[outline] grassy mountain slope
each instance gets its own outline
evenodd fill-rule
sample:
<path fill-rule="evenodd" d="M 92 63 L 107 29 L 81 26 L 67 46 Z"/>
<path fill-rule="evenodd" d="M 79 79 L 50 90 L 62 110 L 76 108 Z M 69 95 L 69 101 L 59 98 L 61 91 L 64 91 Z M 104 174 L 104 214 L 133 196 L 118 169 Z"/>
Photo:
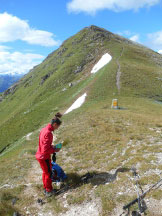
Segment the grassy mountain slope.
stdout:
<path fill-rule="evenodd" d="M 64 139 L 67 144 L 59 155 L 58 161 L 71 177 L 72 184 L 76 184 L 79 176 L 89 171 L 97 173 L 108 172 L 112 174 L 117 168 L 122 167 L 127 169 L 137 165 L 141 176 L 141 184 L 145 187 L 159 179 L 159 172 L 162 168 L 158 158 L 161 151 L 162 109 L 161 100 L 162 80 L 162 57 L 151 50 L 95 26 L 92 26 L 84 29 L 63 43 L 59 49 L 49 55 L 42 64 L 38 65 L 31 71 L 13 88 L 4 93 L 3 100 L 0 104 L 0 129 L 1 133 L 0 140 L 0 150 L 5 149 L 0 156 L 0 173 L 1 185 L 8 184 L 16 187 L 3 188 L 1 196 L 2 213 L 10 214 L 5 207 L 9 205 L 11 212 L 18 210 L 24 214 L 26 206 L 37 215 L 39 209 L 31 203 L 36 203 L 36 197 L 42 196 L 41 191 L 41 180 L 34 177 L 37 171 L 33 166 L 35 162 L 34 154 L 37 148 L 39 129 L 53 117 L 58 110 L 63 113 L 79 96 L 86 92 L 88 96 L 83 106 L 63 117 L 63 124 L 57 134 L 57 141 Z M 98 198 L 101 202 L 102 211 L 101 215 L 112 215 L 118 204 L 122 204 L 132 199 L 135 193 L 130 194 L 128 188 L 133 191 L 132 183 L 127 179 L 131 178 L 131 172 L 118 173 L 118 178 L 106 183 L 98 179 L 81 186 L 68 193 L 67 200 L 69 207 L 73 204 L 82 204 L 85 200 L 89 201 Z M 112 61 L 94 75 L 90 74 L 91 69 L 106 51 L 112 56 Z M 62 196 L 53 200 L 48 200 L 47 205 L 53 211 L 58 213 L 66 209 L 59 203 L 63 203 Z M 110 109 L 112 98 L 118 98 L 121 106 L 127 109 L 114 110 Z M 116 85 L 116 79 L 119 61 L 121 74 L 120 79 L 120 93 Z M 20 198 L 16 205 L 11 207 L 10 203 L 14 196 Z M 152 199 L 161 199 L 160 190 L 152 194 Z M 33 183 L 31 189 L 24 184 Z M 29 139 L 25 136 L 31 132 L 33 132 Z M 38 196 L 33 197 L 30 189 Z M 94 196 L 87 195 L 91 191 Z M 74 84 L 70 88 L 69 83 Z M 92 186 L 98 184 L 97 188 Z M 33 168 L 33 175 L 30 173 Z M 40 171 L 37 176 L 41 176 Z"/>
<path fill-rule="evenodd" d="M 48 56 L 44 62 L 36 67 L 25 76 L 14 88 L 11 92 L 6 91 L 4 95 L 6 95 L 0 105 L 0 129 L 2 132 L 0 139 L 0 143 L 1 151 L 6 145 L 10 145 L 22 136 L 39 127 L 50 117 L 52 117 L 53 113 L 57 109 L 65 109 L 78 97 L 81 92 L 86 90 L 90 91 L 89 98 L 92 101 L 95 96 L 95 100 L 99 99 L 112 98 L 114 94 L 117 95 L 116 80 L 117 65 L 116 62 L 120 55 L 123 48 L 124 50 L 120 62 L 122 70 L 121 79 L 121 96 L 142 96 L 159 100 L 161 100 L 161 71 L 162 57 L 158 54 L 148 49 L 136 45 L 125 39 L 99 28 L 91 26 L 93 27 L 84 29 L 80 32 L 63 43 L 60 48 Z M 112 55 L 113 59 L 101 72 L 95 76 L 91 76 L 90 71 L 94 63 L 106 52 Z M 69 89 L 68 84 L 72 82 L 74 83 L 73 87 Z M 68 91 L 61 91 L 66 87 Z M 6 141 L 6 131 L 8 135 L 8 139 Z"/>

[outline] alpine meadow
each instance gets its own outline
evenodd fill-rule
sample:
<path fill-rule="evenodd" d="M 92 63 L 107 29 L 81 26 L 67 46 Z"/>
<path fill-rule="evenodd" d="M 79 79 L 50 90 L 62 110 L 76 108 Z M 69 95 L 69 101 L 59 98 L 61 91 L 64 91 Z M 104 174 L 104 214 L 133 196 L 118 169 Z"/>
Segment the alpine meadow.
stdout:
<path fill-rule="evenodd" d="M 69 38 L 55 51 L 49 54 L 47 58 L 40 64 L 36 66 L 23 77 L 0 95 L 0 211 L 0 215 L 27 215 L 31 216 L 52 215 L 64 216 L 73 215 L 86 215 L 117 216 L 122 215 L 123 207 L 138 196 L 135 187 L 136 183 L 131 170 L 136 169 L 139 176 L 138 182 L 144 191 L 161 179 L 162 165 L 162 55 L 146 47 L 99 27 L 92 25 L 83 29 L 75 35 Z M 57 162 L 64 170 L 68 177 L 67 181 L 68 189 L 53 197 L 45 198 L 42 191 L 41 169 L 35 158 L 39 140 L 39 132 L 53 117 L 58 112 L 64 114 L 62 118 L 63 123 L 58 131 L 54 133 L 54 144 L 64 140 L 62 149 L 57 155 Z M 162 216 L 162 187 L 155 190 L 150 191 L 144 199 L 147 207 L 145 211 L 148 216 Z M 86 93 L 85 100 L 80 107 L 65 114 L 69 107 L 80 97 Z M 106 53 L 111 58 L 93 74 L 92 70 Z M 113 98 L 118 100 L 118 109 L 112 109 L 111 107 Z M 131 212 L 138 210 L 138 202 L 130 207 Z M 83 176 L 90 176 L 86 181 L 82 181 Z"/>

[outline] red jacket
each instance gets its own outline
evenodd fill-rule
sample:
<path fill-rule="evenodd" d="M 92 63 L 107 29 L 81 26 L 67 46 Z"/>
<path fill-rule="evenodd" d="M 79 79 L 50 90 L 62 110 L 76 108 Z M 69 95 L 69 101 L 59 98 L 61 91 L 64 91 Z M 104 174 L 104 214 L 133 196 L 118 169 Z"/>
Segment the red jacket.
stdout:
<path fill-rule="evenodd" d="M 39 144 L 38 149 L 36 153 L 36 159 L 42 159 L 47 160 L 45 159 L 50 159 L 50 154 L 53 154 L 55 151 L 54 147 L 52 146 L 53 136 L 52 131 L 54 131 L 54 129 L 52 125 L 50 124 L 49 123 L 46 127 L 41 130 L 39 137 Z"/>

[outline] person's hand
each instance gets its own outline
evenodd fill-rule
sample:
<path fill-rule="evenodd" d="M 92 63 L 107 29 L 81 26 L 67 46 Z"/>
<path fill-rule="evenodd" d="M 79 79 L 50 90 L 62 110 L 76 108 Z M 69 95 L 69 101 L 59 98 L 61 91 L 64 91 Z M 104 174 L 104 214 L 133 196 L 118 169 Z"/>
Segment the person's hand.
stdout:
<path fill-rule="evenodd" d="M 60 148 L 56 148 L 56 146 L 52 147 L 54 148 L 55 152 L 59 152 L 60 150 Z"/>
<path fill-rule="evenodd" d="M 58 143 L 56 146 L 56 148 L 57 148 L 61 149 L 62 147 L 62 143 Z"/>

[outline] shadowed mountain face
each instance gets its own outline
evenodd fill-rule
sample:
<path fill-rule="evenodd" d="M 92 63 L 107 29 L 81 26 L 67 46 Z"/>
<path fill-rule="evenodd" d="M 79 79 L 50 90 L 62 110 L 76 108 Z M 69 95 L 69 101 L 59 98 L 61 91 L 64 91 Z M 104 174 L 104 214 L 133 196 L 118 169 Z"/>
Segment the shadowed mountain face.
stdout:
<path fill-rule="evenodd" d="M 142 97 L 154 99 L 158 101 L 162 100 L 161 90 L 162 90 L 161 84 L 162 74 L 161 70 L 162 62 L 162 56 L 159 54 L 149 49 L 108 31 L 104 29 L 95 26 L 91 26 L 85 28 L 75 35 L 65 41 L 57 50 L 53 52 L 39 65 L 35 67 L 18 82 L 5 91 L 1 96 L 0 109 L 0 129 L 3 133 L 0 137 L 0 150 L 11 145 L 21 137 L 38 128 L 52 116 L 55 111 L 60 110 L 63 112 L 83 93 L 87 92 L 86 103 L 98 103 L 117 96 L 124 97 Z M 94 66 L 101 58 L 105 53 L 109 53 L 112 57 L 112 61 L 95 74 L 92 76 L 91 71 Z"/>

